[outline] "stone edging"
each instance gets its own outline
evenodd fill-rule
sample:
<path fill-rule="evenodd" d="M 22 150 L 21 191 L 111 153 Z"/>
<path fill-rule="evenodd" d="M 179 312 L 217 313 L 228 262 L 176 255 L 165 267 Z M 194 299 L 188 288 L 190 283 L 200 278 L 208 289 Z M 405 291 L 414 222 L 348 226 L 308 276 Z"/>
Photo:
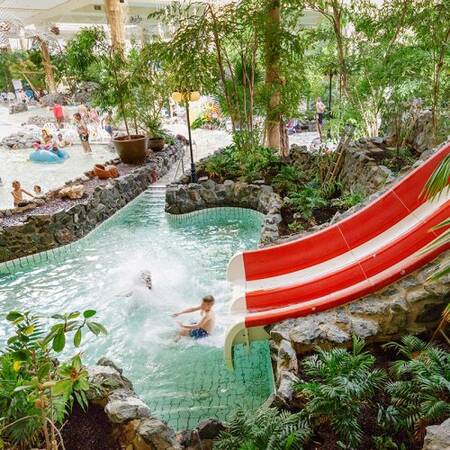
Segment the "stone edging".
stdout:
<path fill-rule="evenodd" d="M 0 263 L 42 252 L 49 251 L 77 240 L 86 235 L 96 227 L 140 194 L 159 178 L 167 173 L 174 162 L 181 157 L 183 150 L 181 145 L 170 145 L 164 151 L 154 155 L 143 165 L 135 168 L 121 176 L 98 185 L 90 193 L 80 200 L 64 201 L 59 209 L 49 212 L 39 212 L 39 207 L 25 216 L 23 222 L 14 223 L 0 226 Z"/>
<path fill-rule="evenodd" d="M 122 375 L 122 371 L 111 361 L 102 357 L 95 366 L 88 367 L 89 380 L 96 388 L 88 392 L 89 401 L 102 407 L 113 426 L 113 433 L 118 439 L 122 448 L 137 448 L 144 450 L 162 449 L 167 450 L 181 450 L 182 446 L 177 442 L 175 433 L 166 423 L 152 416 L 149 408 L 136 394 L 130 381 Z"/>
<path fill-rule="evenodd" d="M 88 391 L 88 398 L 91 403 L 100 406 L 104 411 L 113 428 L 113 434 L 118 440 L 121 448 L 145 450 L 204 450 L 212 448 L 214 439 L 225 429 L 224 425 L 216 419 L 207 419 L 199 422 L 194 430 L 179 430 L 177 434 L 169 427 L 167 423 L 153 416 L 150 409 L 135 392 L 132 383 L 123 375 L 123 371 L 107 358 L 102 358 L 93 366 L 87 367 L 90 382 L 96 387 Z"/>
<path fill-rule="evenodd" d="M 275 243 L 279 238 L 279 232 L 278 225 L 282 220 L 280 212 L 281 206 L 281 198 L 273 191 L 272 187 L 262 184 L 250 184 L 243 182 L 234 182 L 228 179 L 222 184 L 209 179 L 200 183 L 180 184 L 174 183 L 167 186 L 166 195 L 166 212 L 174 216 L 179 215 L 180 217 L 209 208 L 228 207 L 235 207 L 254 210 L 264 215 L 260 240 L 261 244 Z"/>

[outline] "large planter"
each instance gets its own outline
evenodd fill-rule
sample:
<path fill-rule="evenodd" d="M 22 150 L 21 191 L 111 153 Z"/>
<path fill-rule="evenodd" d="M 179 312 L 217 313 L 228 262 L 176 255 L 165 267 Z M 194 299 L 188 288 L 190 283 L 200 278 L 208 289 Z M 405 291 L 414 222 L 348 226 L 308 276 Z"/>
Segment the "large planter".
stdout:
<path fill-rule="evenodd" d="M 154 151 L 161 151 L 164 147 L 165 143 L 163 138 L 148 138 L 148 148 Z"/>
<path fill-rule="evenodd" d="M 143 163 L 146 159 L 148 155 L 147 142 L 147 137 L 143 135 L 130 135 L 130 139 L 127 135 L 113 138 L 113 142 L 119 156 L 122 162 L 129 164 L 136 164 Z"/>

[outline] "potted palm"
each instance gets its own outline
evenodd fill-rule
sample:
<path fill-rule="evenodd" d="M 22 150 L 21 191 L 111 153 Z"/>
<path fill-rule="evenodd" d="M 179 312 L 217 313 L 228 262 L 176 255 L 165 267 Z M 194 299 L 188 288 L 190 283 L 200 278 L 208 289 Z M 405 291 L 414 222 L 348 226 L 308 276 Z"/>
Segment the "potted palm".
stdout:
<path fill-rule="evenodd" d="M 121 160 L 125 163 L 132 164 L 138 164 L 144 162 L 148 156 L 147 141 L 147 135 L 138 132 L 136 105 L 134 98 L 134 92 L 138 77 L 137 76 L 136 68 L 125 54 L 120 50 L 114 49 L 109 43 L 103 30 L 99 30 L 97 46 L 100 75 L 99 77 L 100 81 L 96 94 L 96 103 L 107 108 L 117 107 L 118 116 L 124 122 L 126 134 L 113 138 L 113 143 Z M 130 131 L 130 124 L 134 125 L 134 133 Z"/>
<path fill-rule="evenodd" d="M 148 138 L 148 147 L 154 151 L 159 151 L 163 149 L 168 137 L 166 132 L 162 129 L 161 116 L 162 111 L 168 100 L 171 90 L 171 78 L 168 72 L 162 64 L 158 63 L 159 56 L 157 53 L 156 44 L 152 43 L 145 45 L 141 50 L 131 50 L 129 57 L 136 69 L 135 71 L 137 75 L 134 86 L 133 93 L 135 104 L 136 117 L 139 128 L 144 131 Z"/>

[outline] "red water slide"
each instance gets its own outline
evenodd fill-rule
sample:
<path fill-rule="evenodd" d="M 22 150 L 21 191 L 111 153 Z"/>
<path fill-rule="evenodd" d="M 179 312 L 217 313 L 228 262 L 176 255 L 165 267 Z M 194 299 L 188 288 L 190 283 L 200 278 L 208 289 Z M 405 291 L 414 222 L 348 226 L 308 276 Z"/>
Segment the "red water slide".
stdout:
<path fill-rule="evenodd" d="M 244 328 L 259 327 L 286 319 L 304 316 L 336 307 L 379 290 L 426 264 L 450 247 L 445 245 L 433 250 L 427 250 L 427 245 L 441 233 L 443 229 L 431 230 L 434 226 L 450 216 L 450 202 L 448 189 L 432 201 L 427 201 L 421 194 L 425 183 L 444 157 L 450 153 L 450 144 L 446 144 L 423 163 L 375 200 L 352 215 L 322 230 L 293 241 L 271 247 L 243 252 L 234 256 L 230 262 L 228 270 L 228 278 L 235 286 L 235 297 L 232 304 L 233 311 L 242 311 L 246 317 L 234 326 L 227 338 L 231 343 Z"/>

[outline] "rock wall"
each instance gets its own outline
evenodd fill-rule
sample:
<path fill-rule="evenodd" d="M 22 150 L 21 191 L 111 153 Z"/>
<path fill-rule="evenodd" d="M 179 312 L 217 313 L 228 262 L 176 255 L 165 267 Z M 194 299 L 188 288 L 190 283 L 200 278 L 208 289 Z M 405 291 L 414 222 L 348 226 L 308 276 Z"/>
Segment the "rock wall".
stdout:
<path fill-rule="evenodd" d="M 387 341 L 408 333 L 417 334 L 434 329 L 441 316 L 441 312 L 449 300 L 450 290 L 450 276 L 446 276 L 436 281 L 427 282 L 427 278 L 439 268 L 445 266 L 450 260 L 450 253 L 448 250 L 431 263 L 380 291 L 336 309 L 296 319 L 287 320 L 274 326 L 270 333 L 275 343 L 279 342 L 284 339 L 292 342 L 297 353 L 303 353 L 311 351 L 315 345 L 335 346 L 336 345 L 350 343 L 352 335 L 356 335 L 368 341 Z"/>
<path fill-rule="evenodd" d="M 278 225 L 282 220 L 280 212 L 281 204 L 281 198 L 273 191 L 272 187 L 262 184 L 250 184 L 242 182 L 234 182 L 230 180 L 226 180 L 223 184 L 217 183 L 212 180 L 207 180 L 202 182 L 194 184 L 172 184 L 168 186 L 166 193 L 166 212 L 173 214 L 184 214 L 203 209 L 226 206 L 246 208 L 258 211 L 265 215 L 261 232 L 261 242 L 266 243 L 275 242 L 279 237 Z"/>
<path fill-rule="evenodd" d="M 182 446 L 177 442 L 175 433 L 166 423 L 152 416 L 149 408 L 135 393 L 131 382 L 122 375 L 122 371 L 110 360 L 103 358 L 98 361 L 96 365 L 88 368 L 90 383 L 97 387 L 88 392 L 89 401 L 99 405 L 103 408 L 109 420 L 113 425 L 113 433 L 119 442 L 121 448 L 145 450 L 181 450 Z"/>
<path fill-rule="evenodd" d="M 387 167 L 381 164 L 382 160 L 386 157 L 386 139 L 382 138 L 373 138 L 371 139 L 361 139 L 355 142 L 351 143 L 346 153 L 339 179 L 345 189 L 359 190 L 366 196 L 374 193 L 384 188 L 387 183 L 393 181 L 395 177 L 391 170 Z"/>
<path fill-rule="evenodd" d="M 400 117 L 394 116 L 392 121 L 389 125 L 387 131 L 389 138 L 392 142 L 400 142 L 404 140 L 404 143 L 419 153 L 421 153 L 433 147 L 432 122 L 432 112 L 428 109 L 421 109 L 420 102 L 415 101 L 409 105 L 409 109 L 403 112 Z M 447 118 L 448 121 L 448 113 Z"/>
<path fill-rule="evenodd" d="M 345 189 L 357 190 L 366 196 L 378 191 L 383 188 L 386 184 L 394 179 L 394 175 L 390 169 L 380 163 L 386 156 L 387 140 L 384 138 L 373 138 L 371 139 L 362 139 L 351 143 L 347 149 L 339 179 Z M 294 165 L 303 171 L 309 171 L 318 165 L 317 159 L 319 154 L 312 152 L 305 146 L 292 145 L 290 152 L 290 156 Z"/>
<path fill-rule="evenodd" d="M 36 141 L 36 138 L 31 131 L 20 131 L 4 137 L 1 141 L 2 146 L 8 149 L 22 149 L 29 148 L 31 149 L 33 145 Z"/>
<path fill-rule="evenodd" d="M 178 145 L 171 145 L 165 150 L 151 157 L 145 165 L 138 166 L 126 174 L 99 185 L 81 200 L 65 201 L 63 208 L 46 213 L 47 205 L 25 216 L 23 221 L 9 222 L 0 218 L 0 262 L 6 261 L 55 248 L 74 241 L 86 235 L 102 222 L 107 219 L 141 193 L 158 178 L 167 173 L 171 166 L 182 155 L 182 148 Z"/>

